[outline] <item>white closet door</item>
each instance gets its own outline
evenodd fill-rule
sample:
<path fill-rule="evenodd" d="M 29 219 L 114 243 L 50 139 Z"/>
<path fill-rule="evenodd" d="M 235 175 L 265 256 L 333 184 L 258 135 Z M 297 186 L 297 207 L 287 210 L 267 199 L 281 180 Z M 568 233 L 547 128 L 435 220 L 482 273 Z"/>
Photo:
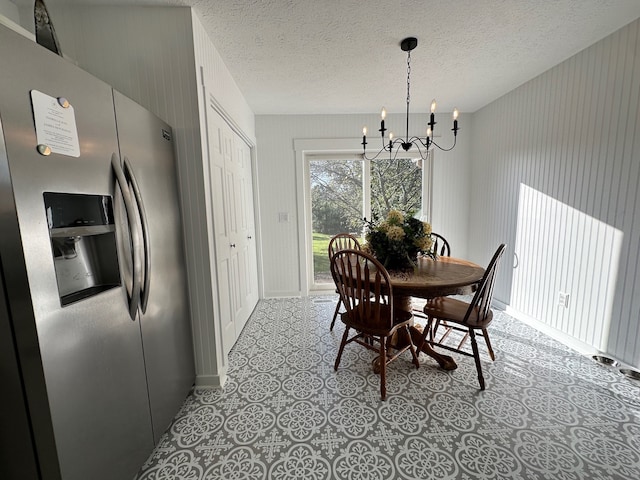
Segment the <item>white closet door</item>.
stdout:
<path fill-rule="evenodd" d="M 252 312 L 258 300 L 258 284 L 253 201 L 251 157 L 250 149 L 240 137 L 236 136 L 235 141 L 235 156 L 240 173 L 237 178 L 238 182 L 236 192 L 237 212 L 239 216 L 237 220 L 238 228 L 238 241 L 237 246 L 239 282 L 238 288 L 239 298 L 243 307 L 237 312 L 236 327 L 237 336 L 241 331 Z"/>
<path fill-rule="evenodd" d="M 225 166 L 224 123 L 216 112 L 208 108 L 207 115 L 209 150 L 209 170 L 211 194 L 211 209 L 213 213 L 214 239 L 216 260 L 215 264 L 216 268 L 220 317 L 218 321 L 222 337 L 222 348 L 224 355 L 228 354 L 236 339 L 232 308 L 232 284 L 230 280 L 233 276 L 233 259 L 231 253 L 231 247 L 233 235 L 231 225 L 230 205 L 229 192 L 227 185 L 228 180 Z"/>
<path fill-rule="evenodd" d="M 225 122 L 222 129 L 222 134 L 224 154 L 225 176 L 226 180 L 225 185 L 227 192 L 226 199 L 228 206 L 227 210 L 229 221 L 228 228 L 229 238 L 229 279 L 231 300 L 231 313 L 234 324 L 234 343 L 239 333 L 238 321 L 242 314 L 243 307 L 242 270 L 242 257 L 243 239 L 241 233 L 241 225 L 243 220 L 242 175 L 241 164 L 234 146 L 235 142 L 235 135 Z"/>
<path fill-rule="evenodd" d="M 249 147 L 229 126 L 210 104 L 207 109 L 207 124 L 208 128 L 210 181 L 216 258 L 216 269 L 220 310 L 219 324 L 222 335 L 222 348 L 225 355 L 229 353 L 255 306 L 258 299 L 257 257 L 255 240 L 251 156 Z"/>

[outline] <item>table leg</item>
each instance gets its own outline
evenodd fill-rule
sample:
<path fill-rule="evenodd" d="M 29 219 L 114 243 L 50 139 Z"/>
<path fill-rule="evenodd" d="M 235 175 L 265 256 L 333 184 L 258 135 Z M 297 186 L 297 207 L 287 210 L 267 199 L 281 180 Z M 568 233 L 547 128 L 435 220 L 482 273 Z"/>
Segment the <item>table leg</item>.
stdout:
<path fill-rule="evenodd" d="M 454 359 L 450 356 L 441 354 L 435 351 L 431 346 L 431 345 L 425 342 L 420 350 L 422 352 L 433 358 L 439 365 L 439 366 L 445 370 L 453 370 L 457 369 L 457 365 Z M 415 326 L 411 326 L 410 330 L 413 343 L 418 349 L 422 338 L 423 332 Z"/>
<path fill-rule="evenodd" d="M 458 367 L 455 361 L 451 356 L 441 354 L 435 351 L 429 344 L 425 342 L 420 350 L 422 352 L 431 357 L 445 370 L 454 370 Z M 399 296 L 394 296 L 394 308 L 400 308 L 406 311 L 412 311 L 411 302 L 411 297 Z M 409 329 L 411 333 L 411 338 L 415 347 L 418 348 L 422 339 L 423 331 L 414 325 L 411 325 Z M 399 347 L 408 344 L 408 339 L 402 331 L 399 331 L 396 340 L 396 345 Z"/>

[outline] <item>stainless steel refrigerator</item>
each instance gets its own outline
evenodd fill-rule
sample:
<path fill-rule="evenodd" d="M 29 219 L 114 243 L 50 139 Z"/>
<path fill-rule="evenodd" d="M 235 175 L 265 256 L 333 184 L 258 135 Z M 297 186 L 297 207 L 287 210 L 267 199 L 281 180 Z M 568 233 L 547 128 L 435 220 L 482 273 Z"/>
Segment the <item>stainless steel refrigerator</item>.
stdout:
<path fill-rule="evenodd" d="M 169 126 L 111 87 L 44 48 L 0 25 L 0 363 L 0 479 L 120 480 L 133 478 L 186 398 L 195 378 L 172 130 Z"/>

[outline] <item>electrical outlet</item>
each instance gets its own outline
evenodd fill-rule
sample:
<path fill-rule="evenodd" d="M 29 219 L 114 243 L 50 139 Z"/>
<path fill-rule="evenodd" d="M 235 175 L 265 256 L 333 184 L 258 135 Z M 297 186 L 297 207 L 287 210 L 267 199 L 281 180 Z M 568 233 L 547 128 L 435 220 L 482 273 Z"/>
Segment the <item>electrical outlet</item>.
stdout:
<path fill-rule="evenodd" d="M 569 293 L 564 292 L 560 291 L 558 297 L 558 305 L 567 308 L 569 307 Z"/>

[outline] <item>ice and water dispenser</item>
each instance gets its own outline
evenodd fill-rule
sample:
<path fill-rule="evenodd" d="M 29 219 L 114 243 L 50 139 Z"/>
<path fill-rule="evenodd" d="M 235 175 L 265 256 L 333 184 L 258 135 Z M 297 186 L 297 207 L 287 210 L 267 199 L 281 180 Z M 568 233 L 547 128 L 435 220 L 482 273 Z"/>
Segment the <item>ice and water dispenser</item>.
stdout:
<path fill-rule="evenodd" d="M 121 284 L 118 264 L 113 206 L 113 202 L 111 196 L 44 192 L 44 199 L 61 305 L 65 306 L 117 286 Z"/>

